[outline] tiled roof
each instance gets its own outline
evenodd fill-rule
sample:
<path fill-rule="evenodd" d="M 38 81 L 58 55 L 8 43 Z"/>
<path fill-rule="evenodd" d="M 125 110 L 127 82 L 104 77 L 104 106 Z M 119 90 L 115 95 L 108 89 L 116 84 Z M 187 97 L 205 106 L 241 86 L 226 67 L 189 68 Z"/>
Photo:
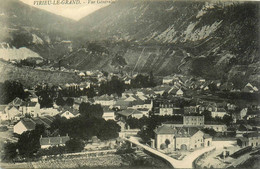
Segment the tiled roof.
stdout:
<path fill-rule="evenodd" d="M 249 138 L 250 137 L 260 137 L 260 133 L 256 132 L 252 132 L 254 133 L 247 133 L 242 136 Z"/>
<path fill-rule="evenodd" d="M 227 111 L 223 108 L 217 108 L 217 112 L 223 112 L 223 113 Z"/>
<path fill-rule="evenodd" d="M 53 118 L 49 118 L 47 115 L 46 117 L 42 117 L 28 118 L 23 118 L 21 121 L 28 130 L 32 130 L 35 129 L 36 124 L 43 124 L 47 129 L 48 127 L 49 129 L 50 125 L 54 119 Z"/>
<path fill-rule="evenodd" d="M 208 134 L 204 134 L 203 138 L 204 136 L 204 139 L 210 138 L 212 137 Z"/>
<path fill-rule="evenodd" d="M 68 106 L 64 106 L 60 108 L 59 109 L 60 113 L 61 111 L 60 115 L 61 115 L 66 112 L 68 111 L 74 115 L 75 115 L 75 116 L 79 114 L 79 111 Z"/>
<path fill-rule="evenodd" d="M 120 111 L 117 113 L 123 116 L 126 116 L 127 117 L 133 114 L 141 114 L 143 113 L 139 111 L 134 109 L 125 109 L 127 110 Z"/>
<path fill-rule="evenodd" d="M 107 101 L 114 100 L 114 98 L 110 96 L 106 95 L 103 95 L 99 97 L 94 97 L 94 101 L 95 100 Z"/>
<path fill-rule="evenodd" d="M 205 121 L 204 124 L 207 125 L 226 125 L 224 123 L 216 121 Z"/>
<path fill-rule="evenodd" d="M 131 102 L 130 101 L 126 101 L 122 99 L 118 100 L 117 100 L 115 104 L 115 106 L 124 106 L 128 107 L 129 106 Z"/>
<path fill-rule="evenodd" d="M 22 119 L 21 121 L 27 129 L 28 130 L 34 130 L 36 125 L 36 124 L 33 120 L 26 118 Z"/>
<path fill-rule="evenodd" d="M 199 131 L 199 128 L 195 127 L 177 127 L 165 125 L 161 125 L 163 126 L 160 126 L 153 131 L 157 134 L 173 134 L 177 137 L 188 137 L 192 136 Z"/>
<path fill-rule="evenodd" d="M 13 101 L 8 104 L 10 104 L 14 106 L 20 106 L 23 102 L 23 100 L 17 97 L 13 100 Z"/>
<path fill-rule="evenodd" d="M 65 144 L 69 139 L 70 141 L 70 137 L 68 136 L 64 136 L 60 137 L 46 137 L 40 138 L 40 145 L 52 145 L 55 146 L 53 145 Z"/>
<path fill-rule="evenodd" d="M 24 102 L 20 105 L 22 106 L 29 107 L 35 107 L 37 103 L 38 102 Z"/>

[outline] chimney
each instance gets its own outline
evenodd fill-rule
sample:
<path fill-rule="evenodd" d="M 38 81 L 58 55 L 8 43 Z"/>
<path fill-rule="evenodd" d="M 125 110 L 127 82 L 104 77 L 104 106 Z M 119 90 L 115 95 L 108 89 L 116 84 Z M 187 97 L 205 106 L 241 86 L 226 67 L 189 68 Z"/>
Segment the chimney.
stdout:
<path fill-rule="evenodd" d="M 39 137 L 42 138 L 42 135 Z"/>

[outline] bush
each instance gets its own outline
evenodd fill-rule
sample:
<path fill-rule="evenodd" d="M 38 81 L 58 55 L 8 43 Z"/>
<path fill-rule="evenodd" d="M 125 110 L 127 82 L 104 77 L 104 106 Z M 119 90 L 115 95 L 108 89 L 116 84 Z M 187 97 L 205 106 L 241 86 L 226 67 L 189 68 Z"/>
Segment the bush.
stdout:
<path fill-rule="evenodd" d="M 80 152 L 84 149 L 84 145 L 85 146 L 83 141 L 78 139 L 72 139 L 70 140 L 65 143 L 66 145 L 66 151 L 69 153 Z"/>
<path fill-rule="evenodd" d="M 3 132 L 8 130 L 7 126 L 0 126 L 0 132 Z"/>
<path fill-rule="evenodd" d="M 56 155 L 60 155 L 66 152 L 66 150 L 65 146 L 53 146 L 55 147 L 51 147 L 47 149 L 40 149 L 37 155 L 40 156 Z"/>
<path fill-rule="evenodd" d="M 14 160 L 14 159 L 17 155 L 17 150 L 16 152 L 17 147 L 16 143 L 6 143 L 4 146 L 4 152 L 2 158 L 3 161 L 7 161 L 8 162 Z"/>

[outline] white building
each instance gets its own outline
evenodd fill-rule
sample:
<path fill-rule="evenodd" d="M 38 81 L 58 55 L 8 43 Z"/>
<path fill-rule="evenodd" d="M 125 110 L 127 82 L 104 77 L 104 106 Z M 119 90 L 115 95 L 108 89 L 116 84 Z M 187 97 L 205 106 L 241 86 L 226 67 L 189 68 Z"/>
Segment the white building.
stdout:
<path fill-rule="evenodd" d="M 225 109 L 223 108 L 217 108 L 211 112 L 211 115 L 213 118 L 218 117 L 223 118 L 226 114 L 227 116 L 227 113 Z"/>

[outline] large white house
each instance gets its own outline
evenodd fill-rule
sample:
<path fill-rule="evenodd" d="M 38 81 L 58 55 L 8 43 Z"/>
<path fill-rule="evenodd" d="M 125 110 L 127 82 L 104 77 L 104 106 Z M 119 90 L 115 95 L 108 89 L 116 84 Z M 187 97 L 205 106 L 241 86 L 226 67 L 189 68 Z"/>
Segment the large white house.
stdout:
<path fill-rule="evenodd" d="M 211 146 L 212 142 L 212 137 L 207 134 L 206 134 L 196 127 L 175 127 L 173 124 L 172 126 L 166 125 L 163 124 L 154 130 L 155 134 L 155 148 L 160 149 L 169 148 L 173 150 L 189 150 L 198 148 Z"/>
<path fill-rule="evenodd" d="M 227 111 L 223 108 L 215 108 L 215 110 L 212 110 L 211 115 L 213 118 L 218 117 L 223 118 L 226 114 L 227 116 Z"/>
<path fill-rule="evenodd" d="M 99 104 L 103 106 L 113 106 L 116 102 L 114 98 L 110 96 L 106 95 L 103 95 L 99 97 L 94 97 L 95 103 L 95 104 Z"/>

